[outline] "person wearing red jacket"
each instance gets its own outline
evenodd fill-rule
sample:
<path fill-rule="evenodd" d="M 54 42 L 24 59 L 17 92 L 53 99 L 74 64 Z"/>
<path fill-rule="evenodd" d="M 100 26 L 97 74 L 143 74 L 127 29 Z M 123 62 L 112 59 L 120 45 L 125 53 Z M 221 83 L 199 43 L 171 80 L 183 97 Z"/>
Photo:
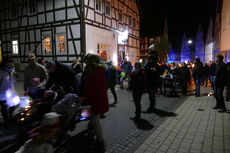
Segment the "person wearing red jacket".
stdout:
<path fill-rule="evenodd" d="M 83 76 L 82 80 L 83 80 L 82 84 L 83 88 L 81 89 L 84 90 L 80 92 L 81 96 L 80 100 L 82 100 L 83 104 L 92 106 L 92 112 L 90 120 L 90 122 L 93 127 L 96 131 L 96 133 L 97 139 L 100 144 L 103 144 L 103 137 L 102 126 L 99 118 L 101 114 L 103 114 L 109 110 L 109 105 L 107 92 L 106 83 L 105 68 L 104 70 L 103 64 L 100 64 L 100 57 L 97 55 L 91 54 L 88 58 L 86 67 L 84 73 L 83 71 Z"/>

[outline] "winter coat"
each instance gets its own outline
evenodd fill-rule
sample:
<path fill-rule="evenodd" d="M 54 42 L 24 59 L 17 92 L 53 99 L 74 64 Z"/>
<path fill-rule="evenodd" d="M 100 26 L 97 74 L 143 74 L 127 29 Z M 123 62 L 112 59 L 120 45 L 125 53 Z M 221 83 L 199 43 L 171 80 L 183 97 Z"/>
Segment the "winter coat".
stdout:
<path fill-rule="evenodd" d="M 73 64 L 71 65 L 73 72 L 74 70 L 75 74 L 77 74 L 82 72 L 82 68 L 80 64 Z"/>
<path fill-rule="evenodd" d="M 84 93 L 83 97 L 85 98 L 84 100 L 84 104 L 93 106 L 92 107 L 93 113 L 98 114 L 102 114 L 108 111 L 109 109 L 109 105 L 107 92 L 106 83 L 105 69 L 98 67 L 91 75 L 86 78 L 85 77 L 84 90 L 83 94 Z"/>
<path fill-rule="evenodd" d="M 111 87 L 116 86 L 117 82 L 117 76 L 116 67 L 114 66 L 110 66 L 109 68 L 110 72 L 110 76 L 109 81 L 107 87 Z"/>
<path fill-rule="evenodd" d="M 45 86 L 47 82 L 49 77 L 47 71 L 44 66 L 41 65 L 37 63 L 34 65 L 30 65 L 25 68 L 24 73 L 24 91 L 27 91 L 32 85 L 32 79 L 35 78 L 39 78 L 41 82 L 41 86 L 44 87 L 45 87 Z"/>
<path fill-rule="evenodd" d="M 201 79 L 201 78 L 203 75 L 204 67 L 203 69 L 203 65 L 200 61 L 199 63 L 196 63 L 194 68 L 193 71 L 193 77 L 197 79 Z"/>
<path fill-rule="evenodd" d="M 59 86 L 63 87 L 64 91 L 68 93 L 70 92 L 77 91 L 77 80 L 73 71 L 70 67 L 59 62 L 56 62 L 56 68 L 54 72 L 49 73 L 49 75 L 50 77 L 48 82 L 46 88 L 50 88 L 53 85 Z"/>
<path fill-rule="evenodd" d="M 6 100 L 6 99 L 5 95 L 7 90 L 10 89 L 14 88 L 15 80 L 13 73 L 14 75 L 14 71 L 10 72 L 9 72 L 2 68 L 0 68 L 0 100 Z"/>
<path fill-rule="evenodd" d="M 216 74 L 217 65 L 218 64 L 214 63 L 212 64 L 211 65 L 210 70 L 210 74 L 211 76 L 215 76 Z"/>
<path fill-rule="evenodd" d="M 229 88 L 230 86 L 230 70 L 227 70 L 226 80 L 226 84 Z"/>
<path fill-rule="evenodd" d="M 184 66 L 178 69 L 178 81 L 181 82 L 187 81 L 191 79 L 189 78 L 191 77 L 189 69 L 185 66 Z"/>
<path fill-rule="evenodd" d="M 142 69 L 136 70 L 136 69 L 132 71 L 131 76 L 131 80 L 130 84 L 131 90 L 135 93 L 142 93 L 142 94 L 146 92 L 147 91 L 146 80 L 146 76 L 144 70 Z"/>
<path fill-rule="evenodd" d="M 122 63 L 121 67 L 122 71 L 123 71 L 127 74 L 130 74 L 132 70 L 132 66 L 130 62 L 128 62 L 124 63 L 126 62 Z"/>
<path fill-rule="evenodd" d="M 227 68 L 225 63 L 221 62 L 217 65 L 217 68 L 215 82 L 215 86 L 218 87 L 224 87 L 226 84 L 226 80 Z"/>
<path fill-rule="evenodd" d="M 207 65 L 205 65 L 204 70 L 204 74 L 203 74 L 206 79 L 209 75 L 210 73 L 210 67 Z"/>
<path fill-rule="evenodd" d="M 146 74 L 147 80 L 147 84 L 148 86 L 146 87 L 150 88 L 157 87 L 159 85 L 160 81 L 160 75 L 161 71 L 160 73 L 160 68 L 158 64 L 156 63 L 149 63 L 148 61 L 148 63 L 144 68 Z M 151 68 L 156 68 L 156 72 L 152 71 Z"/>

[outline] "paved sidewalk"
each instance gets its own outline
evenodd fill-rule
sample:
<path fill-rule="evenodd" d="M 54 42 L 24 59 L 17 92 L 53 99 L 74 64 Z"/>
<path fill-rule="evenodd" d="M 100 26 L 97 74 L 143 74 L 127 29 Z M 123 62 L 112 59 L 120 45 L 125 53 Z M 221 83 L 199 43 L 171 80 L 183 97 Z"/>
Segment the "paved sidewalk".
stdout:
<path fill-rule="evenodd" d="M 197 153 L 230 153 L 230 113 L 218 113 L 218 111 L 211 108 L 215 105 L 215 101 L 214 97 L 208 97 L 207 94 L 211 91 L 207 88 L 202 88 L 202 96 L 198 98 L 191 96 L 174 112 L 178 115 L 175 117 L 170 117 L 149 136 L 139 147 L 134 153 Z M 230 102 L 226 102 L 227 109 L 230 109 Z"/>

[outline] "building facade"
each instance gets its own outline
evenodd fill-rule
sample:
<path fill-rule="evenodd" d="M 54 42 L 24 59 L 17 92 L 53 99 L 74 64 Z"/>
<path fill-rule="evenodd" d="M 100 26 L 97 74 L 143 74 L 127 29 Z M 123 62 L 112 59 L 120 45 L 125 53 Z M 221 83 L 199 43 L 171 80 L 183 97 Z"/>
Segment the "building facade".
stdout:
<path fill-rule="evenodd" d="M 222 11 L 222 15 L 221 20 L 222 18 L 221 23 L 222 21 L 221 28 L 221 37 L 220 48 L 220 52 L 225 58 L 225 62 L 226 62 L 230 61 L 230 42 L 229 44 L 230 36 L 230 0 L 223 0 Z"/>
<path fill-rule="evenodd" d="M 135 61 L 139 59 L 140 41 L 139 39 L 140 27 L 139 11 L 137 5 L 136 0 L 84 0 L 85 14 L 85 29 L 86 33 L 85 37 L 86 41 L 86 53 L 96 53 L 101 55 L 104 60 L 112 60 L 116 65 L 117 60 L 121 60 L 125 58 L 134 63 Z"/>
<path fill-rule="evenodd" d="M 214 53 L 214 49 L 213 34 L 213 21 L 211 16 L 210 18 L 209 25 L 207 34 L 205 44 L 205 63 L 206 63 L 213 60 L 214 56 L 213 58 Z"/>
<path fill-rule="evenodd" d="M 82 59 L 86 53 L 94 53 L 99 55 L 106 61 L 111 60 L 116 63 L 122 56 L 127 57 L 132 61 L 138 57 L 139 49 L 139 12 L 135 0 L 1 0 L 0 4 L 0 13 L 1 31 L 0 36 L 2 54 L 5 56 L 12 56 L 16 62 L 24 63 L 28 60 L 26 58 L 29 51 L 33 51 L 38 58 L 43 58 L 46 60 L 52 60 L 70 63 L 75 58 Z"/>
<path fill-rule="evenodd" d="M 191 51 L 190 51 L 188 42 L 186 34 L 184 32 L 184 34 L 181 45 L 181 60 L 180 58 L 181 63 L 187 62 L 191 62 L 192 58 L 191 60 Z"/>
<path fill-rule="evenodd" d="M 141 37 L 140 40 L 140 59 L 144 59 L 144 58 L 148 57 L 149 47 L 154 44 L 154 38 L 146 37 Z"/>

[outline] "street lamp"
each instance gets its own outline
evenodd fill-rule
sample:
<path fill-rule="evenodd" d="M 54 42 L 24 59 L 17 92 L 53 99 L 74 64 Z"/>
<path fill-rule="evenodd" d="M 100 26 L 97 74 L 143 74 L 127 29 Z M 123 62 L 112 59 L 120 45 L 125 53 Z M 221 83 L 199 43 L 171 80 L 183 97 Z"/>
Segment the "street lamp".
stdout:
<path fill-rule="evenodd" d="M 190 40 L 189 39 L 188 44 L 192 44 L 192 40 Z"/>

